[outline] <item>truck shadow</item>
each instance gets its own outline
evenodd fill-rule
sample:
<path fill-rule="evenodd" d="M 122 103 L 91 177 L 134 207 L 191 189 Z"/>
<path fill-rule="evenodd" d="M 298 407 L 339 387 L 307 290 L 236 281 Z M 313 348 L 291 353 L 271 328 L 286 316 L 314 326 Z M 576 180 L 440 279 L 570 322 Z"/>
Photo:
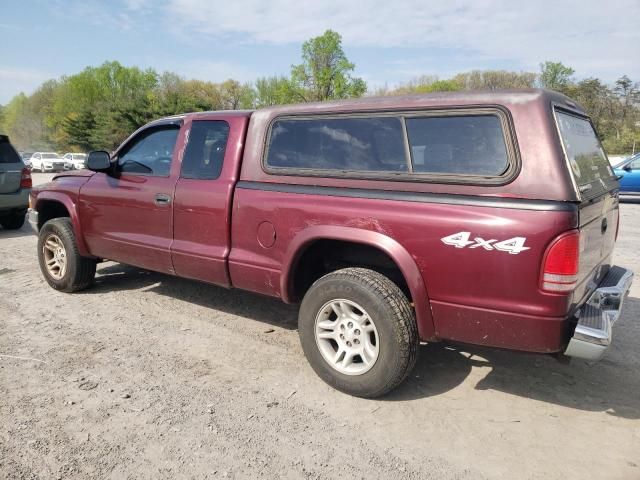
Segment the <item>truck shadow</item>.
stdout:
<path fill-rule="evenodd" d="M 640 417 L 640 353 L 635 346 L 640 343 L 640 331 L 634 327 L 634 319 L 640 311 L 640 299 L 628 298 L 623 315 L 614 328 L 614 345 L 602 360 L 596 363 L 574 360 L 569 364 L 563 364 L 549 356 L 520 353 L 474 346 L 437 343 L 420 346 L 419 358 L 415 369 L 401 386 L 386 396 L 380 401 L 407 401 L 441 395 L 474 378 L 476 390 L 495 390 L 514 395 L 585 411 L 604 412 L 614 416 L 635 419 Z M 131 290 L 144 290 L 216 310 L 291 330 L 297 327 L 297 306 L 285 304 L 278 300 L 239 290 L 230 290 L 207 284 L 148 271 L 120 264 L 108 264 L 99 268 L 95 286 L 83 293 L 90 294 Z"/>
<path fill-rule="evenodd" d="M 122 264 L 109 264 L 105 266 L 99 266 L 95 284 L 92 288 L 82 293 L 97 294 L 107 292 L 133 290 L 140 290 L 151 291 L 158 294 L 202 306 L 208 309 L 216 310 L 292 330 L 297 329 L 297 306 L 284 304 L 280 300 L 240 290 L 227 289 L 210 284 L 149 271 Z"/>
<path fill-rule="evenodd" d="M 0 240 L 8 238 L 14 238 L 30 236 L 34 235 L 29 224 L 26 222 L 20 229 L 14 230 L 7 230 L 0 226 Z"/>
<path fill-rule="evenodd" d="M 585 411 L 602 412 L 615 416 L 632 419 L 640 419 L 640 376 L 638 372 L 640 364 L 640 353 L 636 347 L 640 338 L 640 332 L 634 327 L 636 314 L 640 309 L 640 299 L 628 298 L 622 318 L 614 326 L 614 344 L 599 363 L 574 359 L 568 364 L 561 363 L 551 356 L 529 354 L 467 345 L 429 344 L 420 347 L 420 355 L 416 367 L 406 382 L 382 400 L 389 401 L 405 401 L 435 396 L 448 392 L 473 377 L 476 390 L 495 390 L 514 395 Z"/>

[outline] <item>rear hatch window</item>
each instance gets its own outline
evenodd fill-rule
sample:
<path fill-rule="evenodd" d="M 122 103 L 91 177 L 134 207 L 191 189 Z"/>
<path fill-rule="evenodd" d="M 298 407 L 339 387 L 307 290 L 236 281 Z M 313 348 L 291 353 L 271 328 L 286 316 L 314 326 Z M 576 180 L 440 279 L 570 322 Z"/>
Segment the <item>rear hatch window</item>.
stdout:
<path fill-rule="evenodd" d="M 578 277 L 578 285 L 574 293 L 576 300 L 584 298 L 589 291 L 590 279 L 597 284 L 606 273 L 606 268 L 597 268 L 610 264 L 615 242 L 616 229 L 619 213 L 618 203 L 615 191 L 619 185 L 594 129 L 588 119 L 557 110 L 556 115 L 561 136 L 568 163 L 583 200 L 579 215 L 580 243 L 580 259 Z"/>
<path fill-rule="evenodd" d="M 17 152 L 7 140 L 0 139 L 0 163 L 5 164 L 12 164 L 21 163 L 21 159 Z"/>
<path fill-rule="evenodd" d="M 0 136 L 0 194 L 16 192 L 20 187 L 23 164 L 20 157 L 6 137 Z"/>
<path fill-rule="evenodd" d="M 618 187 L 618 183 L 608 160 L 592 125 L 589 120 L 560 110 L 555 110 L 560 133 L 570 170 L 583 199 L 589 199 L 600 195 L 605 192 Z"/>

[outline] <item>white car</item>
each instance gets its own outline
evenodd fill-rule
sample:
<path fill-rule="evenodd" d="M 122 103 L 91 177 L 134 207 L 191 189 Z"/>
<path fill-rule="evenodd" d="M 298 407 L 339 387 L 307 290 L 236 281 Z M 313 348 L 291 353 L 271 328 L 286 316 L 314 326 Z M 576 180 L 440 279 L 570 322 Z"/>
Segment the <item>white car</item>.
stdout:
<path fill-rule="evenodd" d="M 32 170 L 37 171 L 44 172 L 61 171 L 65 170 L 65 161 L 59 154 L 52 152 L 35 152 L 31 158 L 31 162 Z"/>
<path fill-rule="evenodd" d="M 81 169 L 85 168 L 85 166 L 87 155 L 83 153 L 66 153 L 63 158 L 66 162 L 65 169 Z"/>

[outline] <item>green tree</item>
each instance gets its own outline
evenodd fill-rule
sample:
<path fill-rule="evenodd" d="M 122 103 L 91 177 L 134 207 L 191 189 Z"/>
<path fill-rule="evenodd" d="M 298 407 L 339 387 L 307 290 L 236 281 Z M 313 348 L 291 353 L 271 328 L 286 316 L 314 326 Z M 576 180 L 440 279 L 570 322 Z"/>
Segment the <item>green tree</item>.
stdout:
<path fill-rule="evenodd" d="M 535 86 L 537 75 L 531 72 L 516 72 L 501 70 L 474 70 L 474 71 L 458 74 L 452 79 L 456 82 L 465 90 L 491 90 L 502 89 L 525 88 L 531 88 Z"/>
<path fill-rule="evenodd" d="M 256 80 L 254 88 L 255 92 L 255 99 L 254 103 L 257 108 L 283 104 L 293 103 L 298 99 L 295 88 L 290 80 L 284 76 L 275 76 L 271 77 L 261 77 Z"/>
<path fill-rule="evenodd" d="M 224 109 L 233 110 L 251 108 L 254 102 L 254 92 L 250 84 L 244 84 L 232 79 L 228 79 L 219 86 L 222 99 L 222 105 Z"/>
<path fill-rule="evenodd" d="M 575 72 L 571 67 L 566 66 L 560 62 L 544 61 L 546 62 L 540 64 L 540 69 L 539 82 L 541 87 L 562 92 L 564 92 L 569 85 L 573 83 L 573 76 Z"/>
<path fill-rule="evenodd" d="M 331 30 L 327 30 L 324 34 L 304 42 L 302 49 L 302 63 L 298 65 L 293 65 L 291 71 L 291 82 L 295 88 L 296 96 L 303 101 L 320 101 L 362 96 L 366 91 L 367 87 L 364 80 L 351 75 L 356 66 L 348 60 L 342 48 L 341 35 Z"/>

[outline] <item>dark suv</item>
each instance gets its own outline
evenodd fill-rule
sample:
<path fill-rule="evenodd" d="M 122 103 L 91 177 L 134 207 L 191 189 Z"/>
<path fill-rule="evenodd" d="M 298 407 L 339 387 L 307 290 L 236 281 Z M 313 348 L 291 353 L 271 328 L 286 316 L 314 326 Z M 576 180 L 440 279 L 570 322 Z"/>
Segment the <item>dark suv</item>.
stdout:
<path fill-rule="evenodd" d="M 0 135 L 0 225 L 6 229 L 17 229 L 21 228 L 24 222 L 28 206 L 29 198 L 32 182 L 30 171 L 25 165 L 18 153 L 11 144 L 6 135 Z"/>

